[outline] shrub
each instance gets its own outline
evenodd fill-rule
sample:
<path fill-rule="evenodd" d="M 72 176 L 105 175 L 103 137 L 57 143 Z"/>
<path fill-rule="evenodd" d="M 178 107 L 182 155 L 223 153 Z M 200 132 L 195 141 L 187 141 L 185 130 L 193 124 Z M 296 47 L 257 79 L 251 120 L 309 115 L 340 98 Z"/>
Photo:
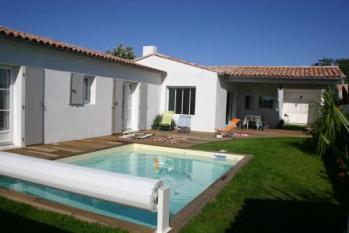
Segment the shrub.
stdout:
<path fill-rule="evenodd" d="M 162 115 L 158 115 L 154 118 L 153 122 L 152 127 L 151 125 L 152 129 L 158 130 L 162 129 L 161 128 L 160 124 L 162 119 Z M 171 130 L 175 128 L 176 126 L 175 121 L 172 119 L 170 128 Z"/>
<path fill-rule="evenodd" d="M 159 113 L 158 116 L 157 114 L 153 121 L 153 123 L 151 127 L 153 128 L 151 129 L 158 129 L 156 130 L 160 129 L 160 123 L 162 119 L 162 117 Z"/>

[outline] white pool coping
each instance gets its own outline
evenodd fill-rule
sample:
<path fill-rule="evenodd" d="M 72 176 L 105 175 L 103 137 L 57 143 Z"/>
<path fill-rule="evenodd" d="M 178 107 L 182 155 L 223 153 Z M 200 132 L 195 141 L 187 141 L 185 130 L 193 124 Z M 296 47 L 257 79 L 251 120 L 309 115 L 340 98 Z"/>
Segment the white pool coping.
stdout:
<path fill-rule="evenodd" d="M 103 150 L 86 153 L 57 160 L 56 161 L 67 163 L 72 163 L 89 158 L 106 155 L 114 152 L 118 152 L 127 151 L 159 153 L 159 155 L 164 155 L 160 153 L 167 153 L 163 156 L 170 156 L 175 157 L 176 153 L 180 157 L 187 155 L 195 157 L 200 160 L 201 159 L 205 160 L 214 158 L 214 155 L 217 154 L 226 156 L 226 161 L 214 161 L 214 162 L 227 164 L 234 165 L 243 159 L 245 155 L 225 153 L 219 152 L 211 152 L 195 150 L 187 149 L 174 148 L 159 146 L 147 145 L 134 143 L 130 144 L 112 148 Z"/>

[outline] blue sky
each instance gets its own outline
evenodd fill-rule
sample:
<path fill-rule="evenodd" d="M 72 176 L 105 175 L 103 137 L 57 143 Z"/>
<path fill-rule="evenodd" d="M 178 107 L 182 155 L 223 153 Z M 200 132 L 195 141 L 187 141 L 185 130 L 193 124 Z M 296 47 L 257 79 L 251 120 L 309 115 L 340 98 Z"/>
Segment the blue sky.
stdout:
<path fill-rule="evenodd" d="M 198 63 L 210 65 L 224 65 L 228 64 L 245 65 L 310 65 L 322 57 L 349 57 L 349 0 L 270 0 L 184 1 L 180 0 L 138 1 L 101 1 L 69 1 L 65 0 L 49 1 L 28 1 L 10 0 L 1 3 L 0 25 L 53 38 L 86 47 L 103 51 L 121 42 L 135 48 L 138 56 L 141 55 L 141 49 L 143 45 L 156 45 L 161 53 L 174 56 Z"/>

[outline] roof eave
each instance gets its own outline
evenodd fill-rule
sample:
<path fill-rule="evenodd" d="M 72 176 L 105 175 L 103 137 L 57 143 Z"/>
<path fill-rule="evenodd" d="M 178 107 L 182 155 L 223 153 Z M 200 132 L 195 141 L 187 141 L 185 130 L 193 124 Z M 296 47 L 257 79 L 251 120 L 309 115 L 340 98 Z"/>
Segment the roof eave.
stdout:
<path fill-rule="evenodd" d="M 51 43 L 47 42 L 47 43 L 37 40 L 34 41 L 22 36 L 17 36 L 12 33 L 6 34 L 0 32 L 0 37 L 7 40 L 14 41 L 22 43 L 26 43 L 35 46 L 39 46 L 47 49 L 51 49 L 77 55 L 80 55 L 92 58 L 119 64 L 137 68 L 138 69 L 146 70 L 150 72 L 160 73 L 162 76 L 166 76 L 167 74 L 166 72 L 161 70 L 150 67 L 136 63 L 132 61 L 127 61 L 121 58 L 117 57 L 114 58 L 110 57 L 102 57 L 108 55 L 98 51 L 94 51 L 86 48 L 86 51 L 79 51 L 85 49 L 79 47 L 56 45 L 56 46 Z M 94 55 L 91 53 L 97 53 Z"/>

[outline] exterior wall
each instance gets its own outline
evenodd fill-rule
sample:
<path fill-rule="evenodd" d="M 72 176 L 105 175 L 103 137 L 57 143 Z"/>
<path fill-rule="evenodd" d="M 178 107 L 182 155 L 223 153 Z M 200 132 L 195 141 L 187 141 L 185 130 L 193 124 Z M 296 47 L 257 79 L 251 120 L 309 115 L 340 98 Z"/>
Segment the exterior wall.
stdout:
<path fill-rule="evenodd" d="M 161 106 L 161 97 L 160 99 L 162 88 L 159 88 L 158 85 L 151 84 L 147 84 L 147 94 L 148 92 L 147 99 L 147 104 L 146 108 L 147 110 L 147 129 L 150 129 L 154 119 L 161 111 L 162 113 Z"/>
<path fill-rule="evenodd" d="M 23 74 L 25 71 L 25 67 L 16 66 L 11 69 L 12 73 L 12 93 L 11 100 L 12 114 L 11 118 L 12 122 L 12 141 L 15 146 L 23 146 L 22 136 L 23 138 L 24 136 L 24 109 L 23 111 L 22 107 L 24 104 L 24 79 Z"/>
<path fill-rule="evenodd" d="M 71 73 L 62 71 L 50 70 L 45 69 L 45 103 L 46 109 L 44 115 L 44 143 L 52 143 L 62 141 L 107 135 L 112 134 L 112 86 L 113 79 L 97 76 L 95 80 L 96 87 L 95 92 L 95 100 L 91 100 L 92 104 L 86 104 L 82 106 L 74 106 L 70 105 Z"/>
<path fill-rule="evenodd" d="M 109 62 L 95 58 L 77 55 L 72 53 L 59 51 L 52 49 L 47 49 L 40 46 L 33 45 L 0 38 L 0 64 L 17 65 L 22 65 L 46 69 L 58 70 L 71 72 L 82 73 L 98 76 L 114 78 L 138 82 L 143 82 L 160 85 L 162 80 L 161 74 L 112 62 Z"/>
<path fill-rule="evenodd" d="M 51 143 L 75 139 L 106 135 L 122 131 L 122 118 L 123 84 L 125 80 L 137 83 L 146 83 L 150 93 L 160 93 L 160 86 L 163 78 L 161 74 L 128 66 L 60 51 L 52 49 L 48 49 L 38 46 L 0 38 L 0 64 L 2 65 L 14 67 L 13 78 L 13 114 L 12 119 L 13 143 L 18 146 L 23 146 L 22 138 L 25 136 L 25 112 L 22 108 L 23 103 L 25 103 L 25 91 L 36 91 L 34 90 L 25 90 L 24 79 L 23 75 L 26 66 L 45 70 L 45 100 L 46 110 L 44 113 L 44 143 Z M 79 107 L 70 105 L 70 72 L 82 73 L 95 76 L 96 89 L 94 98 L 96 102 Z M 151 111 L 141 112 L 147 120 L 146 125 L 150 127 L 152 119 L 148 120 L 151 116 L 153 118 L 155 112 L 159 113 L 160 98 L 152 96 L 145 97 L 151 102 L 148 105 Z M 115 114 L 115 124 L 113 127 L 112 118 L 113 92 L 113 80 L 116 80 L 116 98 L 117 102 Z M 134 112 L 139 112 L 140 93 L 138 92 L 135 96 Z M 134 116 L 133 129 L 138 130 L 139 118 L 143 116 Z"/>
<path fill-rule="evenodd" d="M 226 125 L 225 122 L 226 115 L 227 95 L 227 91 L 229 87 L 227 84 L 227 82 L 222 79 L 217 79 L 217 88 L 216 103 L 216 107 L 215 114 L 216 112 L 215 123 L 215 128 L 217 129 L 222 128 Z"/>
<path fill-rule="evenodd" d="M 167 72 L 167 77 L 162 83 L 160 95 L 153 93 L 148 106 L 152 105 L 152 100 L 160 99 L 160 111 L 157 113 L 162 113 L 167 110 L 168 99 L 167 88 L 172 86 L 175 87 L 196 87 L 196 98 L 195 115 L 192 116 L 191 123 L 191 129 L 194 131 L 200 131 L 213 132 L 217 124 L 216 119 L 217 115 L 221 119 L 221 112 L 216 113 L 217 107 L 217 94 L 218 78 L 216 73 L 189 65 L 163 58 L 154 55 L 137 61 L 138 63 L 159 69 Z M 154 108 L 149 119 L 149 123 L 153 121 L 156 110 Z M 174 115 L 174 120 L 178 120 L 178 115 Z M 220 95 L 224 96 L 224 92 L 220 93 Z"/>

